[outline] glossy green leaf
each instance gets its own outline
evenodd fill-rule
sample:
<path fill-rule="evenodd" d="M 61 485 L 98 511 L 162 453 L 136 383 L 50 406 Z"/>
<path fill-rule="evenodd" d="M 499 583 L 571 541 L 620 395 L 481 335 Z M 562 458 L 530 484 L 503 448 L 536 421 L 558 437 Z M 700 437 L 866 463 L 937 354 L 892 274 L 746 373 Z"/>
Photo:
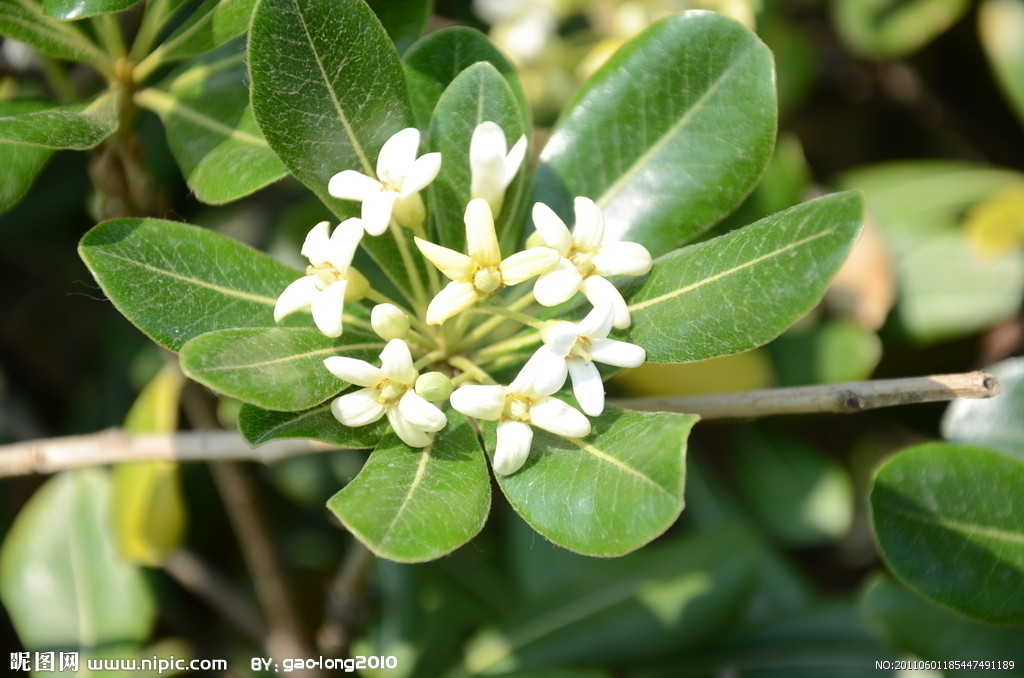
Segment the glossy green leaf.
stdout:
<path fill-rule="evenodd" d="M 436 435 L 433 445 L 420 449 L 410 448 L 393 434 L 386 435 L 355 479 L 328 501 L 328 507 L 355 536 L 380 557 L 401 562 L 419 562 L 438 558 L 465 544 L 482 529 L 490 506 L 490 482 L 486 463 L 474 431 L 460 414 L 448 412 L 449 424 Z"/>
<path fill-rule="evenodd" d="M 274 327 L 273 311 L 277 297 L 300 273 L 243 244 L 221 235 L 186 224 L 155 219 L 132 218 L 109 221 L 95 227 L 84 236 L 79 247 L 80 255 L 110 300 L 132 323 L 162 346 L 177 351 L 191 338 L 219 329 L 254 327 Z M 309 327 L 313 321 L 307 314 L 295 314 L 283 320 L 283 324 Z"/>
<path fill-rule="evenodd" d="M 536 198 L 569 218 L 573 196 L 589 196 L 602 208 L 609 234 L 642 243 L 656 256 L 699 234 L 730 212 L 754 186 L 773 152 L 776 124 L 776 102 L 771 53 L 750 30 L 716 13 L 690 12 L 663 19 L 618 50 L 582 87 L 559 119 L 542 153 Z"/>
<path fill-rule="evenodd" d="M 943 437 L 952 442 L 982 446 L 1002 451 L 1024 461 L 1024 419 L 1021 415 L 1024 410 L 1024 358 L 1013 358 L 985 369 L 997 377 L 1000 388 L 999 396 L 986 399 L 957 399 L 951 403 L 944 416 L 942 423 Z"/>
<path fill-rule="evenodd" d="M 435 107 L 445 89 L 466 69 L 479 62 L 489 63 L 497 69 L 509 85 L 516 99 L 526 129 L 530 128 L 528 103 L 516 69 L 482 32 L 464 26 L 450 26 L 429 34 L 412 46 L 404 56 L 405 75 L 416 121 L 421 128 L 426 128 L 429 124 Z"/>
<path fill-rule="evenodd" d="M 889 58 L 902 56 L 917 50 L 948 29 L 967 11 L 971 3 L 967 0 L 873 0 L 869 3 L 862 0 L 832 0 L 833 18 L 839 33 L 847 44 L 855 50 L 866 55 Z"/>
<path fill-rule="evenodd" d="M 137 4 L 140 0 L 43 0 L 43 10 L 45 15 L 62 20 L 75 20 L 97 15 L 123 11 Z"/>
<path fill-rule="evenodd" d="M 375 447 L 388 428 L 386 419 L 364 427 L 352 428 L 342 425 L 331 413 L 329 402 L 302 412 L 286 412 L 265 410 L 249 404 L 243 404 L 239 416 L 238 426 L 247 443 L 255 447 L 275 440 L 290 439 L 309 439 L 324 442 L 342 449 L 369 449 Z"/>
<path fill-rule="evenodd" d="M 0 140 L 0 214 L 13 207 L 28 191 L 37 176 L 54 152 L 45 148 Z M 45 109 L 51 106 L 44 102 L 30 101 L 9 101 L 0 103 L 0 119 Z"/>
<path fill-rule="evenodd" d="M 499 485 L 514 508 L 535 530 L 560 546 L 586 555 L 617 556 L 639 548 L 665 531 L 678 517 L 683 507 L 686 441 L 697 416 L 662 413 L 646 413 L 608 409 L 599 418 L 591 419 L 594 431 L 585 440 L 567 439 L 535 429 L 531 455 L 523 468 L 512 475 L 498 477 Z M 486 436 L 488 451 L 494 451 L 494 428 Z"/>
<path fill-rule="evenodd" d="M 796 545 L 813 545 L 837 540 L 849 530 L 853 517 L 853 491 L 849 476 L 838 462 L 819 451 L 782 436 L 766 433 L 758 427 L 751 426 L 740 429 L 733 458 L 738 485 L 750 508 L 750 515 L 772 535 L 784 543 Z"/>
<path fill-rule="evenodd" d="M 628 340 L 646 348 L 648 361 L 667 363 L 696 361 L 745 351 L 770 341 L 817 304 L 860 232 L 863 208 L 858 194 L 844 193 L 827 196 L 790 209 L 714 239 L 680 249 L 658 258 L 646 280 L 625 293 L 633 318 Z"/>
<path fill-rule="evenodd" d="M 115 131 L 118 123 L 117 98 L 112 91 L 100 96 L 88 105 L 80 104 L 0 117 L 0 141 L 54 149 L 67 149 L 84 150 L 94 147 Z"/>
<path fill-rule="evenodd" d="M 992 69 L 1006 97 L 1020 119 L 1024 122 L 1024 37 L 1024 3 L 1020 0 L 986 0 L 981 5 L 979 16 L 979 35 Z"/>
<path fill-rule="evenodd" d="M 396 132 L 411 125 L 412 120 L 401 65 L 389 37 L 363 0 L 261 0 L 255 10 L 249 40 L 249 60 L 253 111 L 264 136 L 292 174 L 312 190 L 340 219 L 359 213 L 359 203 L 335 199 L 326 192 L 331 176 L 348 168 L 374 177 L 379 148 Z M 391 238 L 364 238 L 362 245 L 403 293 L 411 289 L 408 274 L 397 253 Z M 402 235 L 412 241 L 407 231 Z"/>
<path fill-rule="evenodd" d="M 190 377 L 223 394 L 266 409 L 289 411 L 305 410 L 318 404 L 341 391 L 347 384 L 330 373 L 323 365 L 324 358 L 341 354 L 363 360 L 374 361 L 384 345 L 378 336 L 348 329 L 339 339 L 327 338 L 315 328 L 274 328 L 219 330 L 194 337 L 182 346 L 180 352 L 182 369 Z"/>
<path fill-rule="evenodd" d="M 245 196 L 283 177 L 287 172 L 280 160 L 265 141 L 256 123 L 250 106 L 243 53 L 233 52 L 214 60 L 201 59 L 172 79 L 166 91 L 150 87 L 135 94 L 137 104 L 157 113 L 163 121 L 171 150 L 190 188 L 199 200 L 211 204 L 222 204 Z"/>
<path fill-rule="evenodd" d="M 980 621 L 1004 624 L 1024 624 L 1024 513 L 1014 508 L 1024 484 L 1024 463 L 988 449 L 930 442 L 905 450 L 886 461 L 876 472 L 869 495 L 872 524 L 877 544 L 886 562 L 900 580 L 929 599 Z"/>
<path fill-rule="evenodd" d="M 736 531 L 725 530 L 651 547 L 621 559 L 610 560 L 543 599 L 511 613 L 500 628 L 483 631 L 470 641 L 464 665 L 470 674 L 499 675 L 511 671 L 553 666 L 608 665 L 630 667 L 707 642 L 736 616 L 755 582 L 757 555 L 748 539 Z M 567 497 L 563 506 L 574 506 Z"/>
<path fill-rule="evenodd" d="M 108 476 L 97 468 L 63 473 L 48 480 L 22 509 L 6 537 L 0 555 L 0 595 L 22 643 L 27 648 L 43 650 L 62 648 L 94 648 L 109 644 L 143 642 L 148 636 L 157 612 L 153 598 L 141 571 L 117 557 L 111 529 L 111 489 Z"/>
<path fill-rule="evenodd" d="M 96 65 L 109 63 L 109 57 L 75 24 L 60 21 L 44 15 L 42 3 L 37 0 L 0 0 L 0 34 L 27 43 L 47 55 L 57 58 L 75 62 L 82 61 Z"/>
<path fill-rule="evenodd" d="M 960 336 L 981 330 L 1017 314 L 1024 294 L 1024 253 L 1016 249 L 999 255 L 980 254 L 964 232 L 957 230 L 937 234 L 921 242 L 897 261 L 897 268 L 900 294 L 897 311 L 900 322 L 910 336 L 919 341 L 926 342 Z"/>
<path fill-rule="evenodd" d="M 993 661 L 1013 661 L 1018 668 L 1024 663 L 1024 646 L 1021 642 L 1021 628 L 997 628 L 969 620 L 960 615 L 928 602 L 884 575 L 878 575 L 869 582 L 862 593 L 860 603 L 861 612 L 868 625 L 893 647 L 922 659 L 932 661 L 959 661 L 970 660 Z M 983 672 L 976 669 L 957 671 L 948 669 L 944 674 L 961 674 L 976 675 Z M 991 673 L 1009 673 L 1004 670 Z"/>
<path fill-rule="evenodd" d="M 376 15 L 394 43 L 397 50 L 400 54 L 404 52 L 418 39 L 425 29 L 431 14 L 433 4 L 432 0 L 367 0 L 367 3 Z"/>
<path fill-rule="evenodd" d="M 465 207 L 470 200 L 471 174 L 469 159 L 469 142 L 476 126 L 485 121 L 496 122 L 505 133 L 508 149 L 530 130 L 524 127 L 514 94 L 502 75 L 489 63 L 483 62 L 469 67 L 457 76 L 438 101 L 430 126 L 430 149 L 441 152 L 444 160 L 440 173 L 428 189 L 435 221 L 437 241 L 456 251 L 465 251 Z M 507 189 L 501 212 L 495 216 L 495 226 L 506 255 L 511 254 L 519 239 L 527 183 L 525 166 Z"/>
<path fill-rule="evenodd" d="M 245 32 L 249 25 L 256 0 L 205 0 L 154 52 L 150 58 L 160 62 L 181 59 L 209 52 Z"/>

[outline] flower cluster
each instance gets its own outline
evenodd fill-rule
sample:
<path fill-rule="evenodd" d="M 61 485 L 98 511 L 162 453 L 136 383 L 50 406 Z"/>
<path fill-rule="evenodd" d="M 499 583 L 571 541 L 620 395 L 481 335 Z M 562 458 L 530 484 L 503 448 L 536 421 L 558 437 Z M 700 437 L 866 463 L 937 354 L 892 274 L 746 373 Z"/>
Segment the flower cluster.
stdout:
<path fill-rule="evenodd" d="M 308 308 L 319 331 L 332 338 L 342 335 L 344 321 L 367 325 L 386 341 L 378 366 L 345 356 L 328 357 L 323 364 L 335 376 L 360 388 L 335 398 L 330 409 L 343 426 L 364 426 L 386 417 L 396 435 L 411 447 L 426 447 L 449 420 L 440 406 L 446 401 L 461 414 L 498 424 L 492 468 L 499 474 L 513 474 L 528 460 L 535 427 L 568 438 L 584 438 L 591 433 L 590 417 L 603 413 L 606 393 L 596 362 L 616 367 L 638 367 L 646 358 L 644 348 L 608 337 L 613 328 L 628 328 L 631 321 L 626 302 L 608 276 L 647 274 L 653 262 L 644 246 L 607 237 L 600 207 L 586 196 L 574 200 L 575 223 L 572 229 L 548 206 L 537 202 L 531 211 L 536 230 L 523 250 L 503 257 L 495 224 L 503 209 L 506 190 L 518 175 L 526 154 L 525 135 L 509 149 L 503 129 L 494 122 L 477 125 L 468 148 L 471 184 L 464 214 L 466 252 L 460 252 L 431 241 L 427 236 L 426 207 L 420 193 L 437 177 L 442 163 L 440 153 L 419 154 L 420 132 L 412 128 L 399 131 L 381 148 L 374 178 L 349 169 L 332 176 L 327 190 L 335 197 L 362 202 L 361 217 L 345 220 L 330 234 L 328 222 L 316 224 L 300 251 L 311 262 L 304 277 L 289 285 L 278 300 L 274 319 Z M 434 271 L 430 272 L 431 299 L 423 288 L 409 291 L 411 314 L 370 285 L 351 263 L 363 235 L 379 236 L 391 229 L 411 279 L 422 288 L 419 270 L 400 228 L 411 229 L 416 249 L 448 280 L 443 286 Z M 538 307 L 562 307 L 579 294 L 589 302 L 591 308 L 580 321 L 536 319 Z M 369 321 L 345 313 L 344 302 L 374 301 Z M 522 366 L 507 386 L 497 383 L 490 374 L 521 361 Z M 553 396 L 569 381 L 579 409 Z M 504 290 L 531 280 L 533 288 L 517 295 Z M 517 334 L 510 322 L 526 327 Z M 532 354 L 520 351 L 538 343 Z M 428 364 L 435 370 L 419 374 Z"/>

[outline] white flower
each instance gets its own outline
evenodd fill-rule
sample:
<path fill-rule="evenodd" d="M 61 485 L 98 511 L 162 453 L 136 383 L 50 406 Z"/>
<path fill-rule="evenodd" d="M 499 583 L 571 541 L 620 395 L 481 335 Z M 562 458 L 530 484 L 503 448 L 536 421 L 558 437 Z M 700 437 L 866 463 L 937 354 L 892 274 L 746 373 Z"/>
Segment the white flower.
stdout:
<path fill-rule="evenodd" d="M 541 366 L 539 362 L 530 359 L 510 386 L 492 385 L 472 385 L 462 386 L 452 393 L 450 400 L 452 407 L 466 415 L 481 419 L 497 422 L 497 439 L 492 465 L 496 474 L 509 475 L 520 469 L 528 457 L 532 444 L 533 426 L 564 437 L 579 438 L 589 435 L 591 431 L 590 422 L 582 413 L 562 401 L 550 396 L 558 387 L 553 388 L 536 373 Z"/>
<path fill-rule="evenodd" d="M 426 312 L 427 324 L 439 324 L 476 303 L 480 299 L 494 294 L 505 286 L 514 285 L 549 270 L 559 259 L 559 253 L 550 248 L 536 247 L 514 254 L 502 260 L 491 211 L 486 200 L 478 198 L 469 202 L 465 214 L 467 255 L 418 238 L 414 240 L 421 253 L 452 281 L 431 300 Z"/>
<path fill-rule="evenodd" d="M 471 198 L 483 198 L 489 203 L 493 215 L 499 215 L 502 208 L 506 189 L 517 173 L 525 156 L 527 141 L 525 135 L 521 136 L 509 152 L 505 135 L 499 124 L 489 121 L 485 121 L 476 127 L 472 136 L 470 146 Z"/>
<path fill-rule="evenodd" d="M 582 291 L 595 307 L 607 303 L 613 304 L 614 312 L 613 326 L 621 329 L 629 327 L 630 319 L 627 306 L 619 291 L 603 276 L 614 275 L 643 275 L 649 272 L 652 265 L 651 255 L 645 247 L 636 243 L 610 240 L 605 237 L 603 216 L 595 203 L 587 197 L 577 197 L 574 202 L 576 222 L 571 233 L 562 220 L 547 205 L 536 203 L 533 210 L 533 219 L 541 240 L 546 245 L 558 251 L 562 258 L 552 270 L 540 276 L 534 287 L 535 298 L 543 305 L 554 306 L 569 300 L 578 291 Z"/>
<path fill-rule="evenodd" d="M 418 375 L 414 367 L 408 345 L 402 339 L 391 339 L 380 354 L 381 364 L 380 368 L 358 359 L 336 356 L 324 360 L 325 367 L 338 378 L 365 388 L 337 397 L 331 404 L 331 411 L 340 423 L 352 427 L 364 426 L 377 421 L 386 415 L 392 427 L 401 440 L 412 447 L 425 447 L 432 442 L 432 433 L 441 430 L 447 423 L 446 417 L 440 409 L 417 394 L 413 388 Z"/>
<path fill-rule="evenodd" d="M 334 197 L 362 202 L 362 217 L 366 231 L 373 235 L 380 235 L 387 229 L 393 217 L 399 224 L 415 228 L 423 223 L 425 211 L 419 192 L 435 178 L 440 168 L 441 153 L 429 153 L 417 158 L 420 134 L 416 128 L 406 128 L 392 136 L 383 146 L 378 157 L 376 170 L 377 178 L 373 178 L 353 170 L 346 170 L 335 175 L 329 180 L 328 191 Z"/>
<path fill-rule="evenodd" d="M 368 288 L 368 282 L 358 271 L 350 266 L 356 248 L 363 234 L 363 227 L 358 217 L 342 222 L 329 237 L 329 222 L 320 222 L 308 233 L 300 253 L 309 259 L 310 263 L 306 270 L 307 275 L 291 283 L 278 298 L 274 312 L 275 323 L 296 311 L 309 308 L 318 329 L 328 337 L 341 336 L 343 329 L 343 301 L 353 301 L 363 298 Z"/>
<path fill-rule="evenodd" d="M 603 412 L 605 397 L 604 385 L 594 361 L 624 368 L 641 366 L 646 358 L 645 350 L 641 347 L 630 343 L 606 338 L 612 326 L 614 311 L 610 303 L 595 307 L 581 322 L 552 321 L 541 330 L 544 345 L 536 351 L 532 360 L 536 361 L 537 374 L 546 381 L 560 381 L 558 388 L 563 384 L 567 375 L 571 377 L 574 394 L 583 412 L 591 416 L 598 416 Z"/>

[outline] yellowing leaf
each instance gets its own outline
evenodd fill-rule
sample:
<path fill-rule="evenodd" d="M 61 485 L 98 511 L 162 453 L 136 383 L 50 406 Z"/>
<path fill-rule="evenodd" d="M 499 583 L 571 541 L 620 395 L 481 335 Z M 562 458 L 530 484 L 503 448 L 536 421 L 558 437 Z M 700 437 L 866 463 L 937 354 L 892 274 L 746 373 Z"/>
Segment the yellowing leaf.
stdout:
<path fill-rule="evenodd" d="M 971 243 L 981 255 L 996 256 L 1006 253 L 1024 243 L 1024 189 L 1015 189 L 1008 192 L 1001 193 L 977 205 L 967 214 L 964 224 Z"/>
<path fill-rule="evenodd" d="M 774 381 L 771 363 L 761 350 L 756 350 L 706 361 L 683 364 L 662 364 L 648 363 L 636 368 L 625 370 L 612 379 L 612 383 L 631 394 L 647 396 L 684 396 L 712 393 L 746 391 L 769 387 Z"/>

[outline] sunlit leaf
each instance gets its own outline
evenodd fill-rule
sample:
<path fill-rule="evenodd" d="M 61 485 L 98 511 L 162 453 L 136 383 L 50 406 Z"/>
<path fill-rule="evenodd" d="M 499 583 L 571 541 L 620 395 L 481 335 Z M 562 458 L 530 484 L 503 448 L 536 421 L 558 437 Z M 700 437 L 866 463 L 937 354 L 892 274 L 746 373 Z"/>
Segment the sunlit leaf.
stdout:
<path fill-rule="evenodd" d="M 51 156 L 53 151 L 42 147 L 0 140 L 0 213 L 12 208 L 27 192 L 37 176 Z M 43 110 L 51 106 L 45 102 L 29 101 L 0 102 L 0 118 Z"/>
<path fill-rule="evenodd" d="M 420 449 L 411 448 L 392 434 L 385 437 L 371 455 L 359 476 L 328 501 L 328 507 L 350 531 L 378 556 L 401 562 L 418 562 L 437 558 L 459 547 L 477 534 L 483 526 L 490 506 L 490 484 L 486 463 L 475 433 L 461 415 L 449 412 L 449 424 L 436 435 L 433 445 Z"/>
<path fill-rule="evenodd" d="M 881 555 L 898 578 L 923 596 L 968 616 L 989 623 L 1024 624 L 1024 515 L 1014 508 L 1024 484 L 1024 462 L 988 449 L 940 443 L 927 443 L 907 449 L 886 461 L 876 472 L 869 495 L 872 525 Z"/>
<path fill-rule="evenodd" d="M 942 422 L 943 437 L 953 442 L 987 447 L 1002 451 L 1024 461 L 1024 420 L 1021 415 L 1024 410 L 1024 358 L 1013 358 L 985 369 L 997 377 L 1001 390 L 997 397 L 985 399 L 957 399 L 952 402 L 946 412 Z"/>
<path fill-rule="evenodd" d="M 75 20 L 97 15 L 123 11 L 137 4 L 140 0 L 43 0 L 43 10 L 45 15 L 59 19 L 68 20 Z"/>
<path fill-rule="evenodd" d="M 85 150 L 97 145 L 114 132 L 118 123 L 117 96 L 112 92 L 107 92 L 88 104 L 78 104 L 0 117 L 0 142 L 16 143 L 45 148 Z"/>
<path fill-rule="evenodd" d="M 367 426 L 354 428 L 342 425 L 332 414 L 329 402 L 301 412 L 287 412 L 266 410 L 244 403 L 240 412 L 238 425 L 243 436 L 250 445 L 257 446 L 279 439 L 308 439 L 320 441 L 344 449 L 369 449 L 376 446 L 387 428 L 386 419 Z"/>
<path fill-rule="evenodd" d="M 969 0 L 873 0 L 869 3 L 862 0 L 832 0 L 833 17 L 837 28 L 844 41 L 854 50 L 866 55 L 889 58 L 903 56 L 920 48 L 952 26 L 970 6 Z"/>
<path fill-rule="evenodd" d="M 1019 0 L 987 0 L 982 3 L 979 13 L 979 32 L 982 44 L 998 82 L 1002 88 L 1006 97 L 1020 119 L 1024 122 L 1024 39 L 1024 3 Z"/>
<path fill-rule="evenodd" d="M 82 61 L 93 64 L 108 64 L 110 59 L 78 26 L 72 23 L 57 20 L 44 15 L 42 2 L 35 0 L 0 0 L 0 34 L 27 43 L 47 55 L 57 58 L 75 62 Z"/>
<path fill-rule="evenodd" d="M 248 28 L 256 0 L 206 0 L 157 48 L 152 58 L 162 61 L 181 59 L 201 54 L 213 50 L 241 34 Z"/>
<path fill-rule="evenodd" d="M 859 196 L 843 192 L 805 203 L 714 239 L 680 249 L 658 258 L 648 277 L 625 293 L 633 317 L 628 340 L 645 348 L 650 362 L 683 362 L 701 360 L 748 350 L 771 340 L 817 304 L 860 231 L 863 210 Z"/>

